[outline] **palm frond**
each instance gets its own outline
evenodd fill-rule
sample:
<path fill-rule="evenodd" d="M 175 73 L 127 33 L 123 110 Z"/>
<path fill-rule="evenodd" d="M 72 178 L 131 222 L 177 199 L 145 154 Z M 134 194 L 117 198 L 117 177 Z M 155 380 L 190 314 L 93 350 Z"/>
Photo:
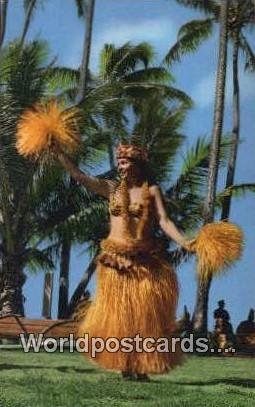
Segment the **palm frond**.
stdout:
<path fill-rule="evenodd" d="M 135 46 L 132 45 L 128 42 L 122 46 L 117 48 L 112 44 L 105 44 L 104 48 L 100 55 L 100 77 L 104 80 L 115 80 L 119 78 L 129 74 L 142 65 L 143 67 L 147 68 L 149 64 L 152 60 L 154 53 L 153 49 L 149 43 L 143 42 Z"/>
<path fill-rule="evenodd" d="M 23 260 L 28 268 L 30 272 L 36 273 L 37 272 L 42 270 L 46 271 L 50 271 L 53 270 L 55 266 L 52 260 L 49 256 L 49 252 L 48 252 L 47 248 L 43 250 L 39 250 L 35 248 L 28 248 L 23 256 Z"/>
<path fill-rule="evenodd" d="M 227 188 L 221 192 L 217 193 L 216 199 L 216 203 L 217 207 L 221 207 L 225 197 L 230 196 L 237 198 L 243 197 L 248 193 L 255 193 L 255 184 L 251 183 L 248 184 L 245 183 L 241 184 L 237 184 Z"/>
<path fill-rule="evenodd" d="M 183 164 L 180 173 L 180 175 L 176 182 L 171 188 L 167 190 L 167 194 L 169 195 L 182 193 L 186 191 L 193 193 L 197 193 L 202 192 L 205 185 L 205 180 L 207 179 L 209 162 L 210 148 L 210 142 L 207 138 L 203 137 L 199 137 L 195 143 L 192 147 L 188 149 L 183 159 Z M 220 166 L 224 166 L 226 163 L 229 150 L 231 143 L 230 138 L 226 136 L 222 138 L 220 149 L 220 161 L 219 159 Z"/>
<path fill-rule="evenodd" d="M 79 70 L 63 67 L 51 67 L 47 69 L 42 73 L 46 76 L 46 77 L 48 85 L 49 91 L 53 93 L 54 93 L 60 89 L 63 91 L 69 89 L 77 89 L 79 83 L 79 79 L 80 75 Z"/>
<path fill-rule="evenodd" d="M 187 23 L 183 25 L 180 29 L 178 33 L 178 39 L 176 43 L 170 49 L 165 57 L 164 62 L 169 65 L 176 61 L 180 61 L 182 56 L 188 53 L 196 51 L 199 45 L 204 41 L 211 35 L 213 27 L 213 18 L 209 18 L 205 20 L 194 20 Z"/>
<path fill-rule="evenodd" d="M 125 75 L 119 79 L 125 82 L 148 82 L 152 83 L 154 82 L 159 83 L 166 84 L 169 82 L 173 82 L 174 78 L 169 71 L 168 71 L 163 67 L 148 67 L 150 68 L 137 70 L 125 76 Z"/>
<path fill-rule="evenodd" d="M 175 160 L 176 154 L 183 142 L 184 137 L 179 130 L 184 121 L 187 110 L 182 105 L 177 109 L 171 109 L 168 105 L 168 100 L 161 99 L 160 95 L 154 95 L 153 97 L 147 98 L 136 107 L 136 122 L 132 132 L 134 135 L 132 136 L 130 141 L 147 148 L 150 153 L 150 166 L 153 170 L 154 176 L 159 183 L 164 178 L 171 173 L 175 165 Z"/>

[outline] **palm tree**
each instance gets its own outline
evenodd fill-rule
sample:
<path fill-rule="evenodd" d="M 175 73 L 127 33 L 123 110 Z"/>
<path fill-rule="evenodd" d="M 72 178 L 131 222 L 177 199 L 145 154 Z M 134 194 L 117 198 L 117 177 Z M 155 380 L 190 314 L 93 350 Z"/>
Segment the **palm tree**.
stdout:
<path fill-rule="evenodd" d="M 234 190 L 233 188 L 235 171 L 240 129 L 239 84 L 238 62 L 239 58 L 239 50 L 243 49 L 246 60 L 245 68 L 251 70 L 255 70 L 255 57 L 251 47 L 245 35 L 245 30 L 251 28 L 254 24 L 254 17 L 255 15 L 254 6 L 251 1 L 229 0 L 228 27 L 228 38 L 231 39 L 233 46 L 232 58 L 233 80 L 233 118 L 232 141 L 227 169 L 226 188 L 229 192 L 225 196 L 222 201 L 222 210 L 221 219 L 229 219 L 231 199 L 231 195 Z M 220 17 L 220 2 L 212 0 L 206 2 L 193 0 L 176 0 L 181 4 L 201 11 L 206 14 L 206 18 L 202 20 L 193 20 L 185 24 L 180 28 L 177 42 L 168 53 L 165 60 L 170 64 L 175 60 L 179 60 L 184 53 L 195 51 L 200 44 L 211 35 L 214 23 L 219 23 Z"/>
<path fill-rule="evenodd" d="M 34 163 L 29 163 L 18 155 L 14 147 L 17 121 L 21 112 L 27 107 L 43 96 L 45 81 L 43 74 L 38 75 L 45 53 L 44 44 L 34 43 L 23 51 L 21 58 L 19 58 L 20 49 L 14 43 L 5 50 L 0 68 L 1 84 L 0 90 L 1 94 L 0 102 L 1 104 L 0 123 L 1 135 L 0 140 L 1 148 L 0 167 L 1 175 L 0 194 L 1 198 L 0 202 L 1 224 L 0 230 L 1 242 L 2 266 L 0 282 L 1 293 L 0 306 L 1 312 L 6 313 L 13 312 L 23 315 L 22 287 L 26 279 L 24 272 L 24 266 L 32 259 L 32 254 L 27 245 L 28 228 L 31 222 L 31 214 L 28 209 L 27 193 L 31 186 L 36 167 Z M 42 260 L 50 267 L 50 261 L 46 261 L 42 252 L 37 251 L 34 255 L 34 259 L 40 255 Z"/>
<path fill-rule="evenodd" d="M 240 50 L 243 51 L 245 58 L 245 70 L 255 71 L 255 56 L 249 43 L 246 37 L 246 31 L 254 27 L 255 15 L 254 1 L 248 0 L 229 0 L 228 27 L 228 38 L 232 43 L 232 60 L 233 82 L 233 117 L 232 140 L 232 147 L 230 151 L 228 166 L 227 170 L 226 187 L 231 191 L 231 188 L 234 183 L 234 178 L 238 148 L 240 136 L 240 109 L 239 102 L 240 98 L 239 83 L 239 76 L 238 67 Z M 165 61 L 169 64 L 180 59 L 182 55 L 196 50 L 198 46 L 212 34 L 213 26 L 219 23 L 220 15 L 220 2 L 213 0 L 208 1 L 192 0 L 176 0 L 179 4 L 199 10 L 206 14 L 206 19 L 193 20 L 183 25 L 180 29 L 178 35 L 178 40 L 175 45 L 171 48 L 166 56 Z M 223 199 L 221 219 L 229 219 L 231 200 L 231 192 Z"/>
<path fill-rule="evenodd" d="M 219 164 L 219 155 L 223 121 L 224 115 L 225 86 L 226 76 L 227 52 L 228 8 L 228 0 L 226 0 L 221 4 L 220 19 L 220 27 L 219 50 L 217 74 L 215 103 L 214 112 L 214 118 L 212 138 L 208 176 L 208 190 L 204 210 L 204 223 L 212 222 L 214 218 L 217 179 Z M 208 296 L 211 282 L 211 278 L 205 281 L 200 278 L 198 282 L 197 296 L 196 305 L 193 318 L 193 327 L 195 331 L 203 334 L 207 333 Z"/>
<path fill-rule="evenodd" d="M 232 145 L 230 153 L 227 171 L 226 188 L 229 188 L 233 186 L 236 166 L 237 155 L 240 136 L 240 100 L 239 77 L 239 59 L 240 49 L 246 50 L 246 69 L 255 71 L 255 57 L 244 34 L 244 28 L 254 26 L 255 16 L 255 12 L 254 5 L 249 1 L 241 2 L 240 0 L 235 2 L 230 10 L 231 14 L 231 29 L 230 34 L 233 46 L 232 53 L 233 88 L 233 117 L 232 140 Z M 231 194 L 226 196 L 223 202 L 221 219 L 228 219 L 230 213 L 231 201 Z"/>
<path fill-rule="evenodd" d="M 60 272 L 59 307 L 60 311 L 59 312 L 60 317 L 65 314 L 65 310 L 63 308 L 63 304 L 66 304 L 68 300 L 68 274 L 70 253 L 71 249 L 71 245 L 66 240 L 63 243 L 62 254 L 63 252 L 61 263 Z M 23 47 L 25 40 L 34 12 L 38 4 L 38 0 L 24 0 L 25 18 L 23 29 L 21 36 L 20 42 L 20 46 Z M 52 293 L 53 276 L 51 272 L 46 272 L 45 275 L 44 289 L 43 310 L 43 315 L 49 317 L 50 313 L 50 305 L 52 301 L 51 297 Z M 5 13 L 1 13 L 1 15 L 6 14 L 7 1 L 5 4 Z M 80 8 L 82 2 L 77 0 L 77 3 L 80 3 Z M 79 4 L 77 4 L 78 8 L 79 10 Z M 67 244 L 70 248 L 68 249 Z"/>
<path fill-rule="evenodd" d="M 78 92 L 76 98 L 76 103 L 78 104 L 82 102 L 85 96 L 89 75 L 89 64 L 92 35 L 93 16 L 94 12 L 95 0 L 76 0 L 76 3 L 79 17 L 83 17 L 85 22 L 85 34 L 83 46 L 83 53 L 79 76 Z M 61 253 L 60 272 L 59 291 L 58 314 L 58 318 L 64 318 L 67 316 L 69 295 L 69 276 L 70 260 L 72 244 L 68 238 L 63 238 Z M 75 181 L 70 178 L 70 185 L 75 186 Z"/>
<path fill-rule="evenodd" d="M 48 52 L 45 43 L 35 41 L 21 48 L 19 43 L 13 43 L 3 50 L 3 56 L 0 67 L 1 84 L 0 89 L 1 96 L 0 101 L 0 173 L 0 247 L 2 266 L 0 273 L 0 309 L 2 313 L 15 313 L 24 315 L 22 291 L 22 287 L 26 279 L 24 271 L 25 267 L 30 266 L 34 268 L 43 267 L 46 271 L 54 268 L 54 259 L 51 255 L 51 247 L 42 246 L 42 241 L 36 238 L 41 234 L 40 229 L 48 223 L 54 228 L 56 224 L 66 218 L 74 210 L 73 206 L 63 209 L 61 213 L 53 212 L 53 220 L 46 216 L 52 208 L 53 199 L 51 195 L 56 194 L 56 183 L 60 183 L 63 175 L 59 168 L 54 170 L 49 162 L 31 162 L 18 155 L 15 147 L 16 127 L 20 116 L 25 109 L 29 108 L 35 103 L 48 95 L 50 81 L 58 82 L 58 70 L 47 64 Z M 59 78 L 64 77 L 60 71 Z M 43 205 L 48 205 L 47 211 Z"/>

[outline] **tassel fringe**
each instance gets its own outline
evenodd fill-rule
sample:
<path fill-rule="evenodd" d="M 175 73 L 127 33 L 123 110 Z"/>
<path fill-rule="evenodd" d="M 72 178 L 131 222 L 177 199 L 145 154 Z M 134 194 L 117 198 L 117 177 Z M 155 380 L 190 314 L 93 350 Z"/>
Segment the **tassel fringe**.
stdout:
<path fill-rule="evenodd" d="M 243 234 L 241 229 L 234 224 L 228 222 L 220 221 L 203 226 L 196 237 L 195 248 L 198 260 L 198 265 L 197 269 L 199 276 L 203 279 L 207 279 L 214 274 L 218 274 L 225 270 L 241 257 L 243 246 Z"/>
<path fill-rule="evenodd" d="M 30 156 L 35 157 L 39 156 L 44 151 L 50 148 L 53 142 L 54 142 L 69 152 L 74 152 L 79 147 L 80 139 L 78 127 L 78 122 L 80 118 L 79 110 L 75 108 L 64 110 L 56 101 L 52 101 L 46 104 L 36 104 L 33 109 L 28 110 L 23 113 L 17 127 L 17 137 L 16 148 L 20 154 L 26 157 Z"/>

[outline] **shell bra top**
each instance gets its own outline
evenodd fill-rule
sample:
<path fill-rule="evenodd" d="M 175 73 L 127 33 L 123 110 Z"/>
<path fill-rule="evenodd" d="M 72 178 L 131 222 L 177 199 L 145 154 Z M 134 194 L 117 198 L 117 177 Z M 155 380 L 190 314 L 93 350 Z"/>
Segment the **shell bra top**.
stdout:
<path fill-rule="evenodd" d="M 142 197 L 141 202 L 137 202 L 130 204 L 129 201 L 129 196 L 125 180 L 123 180 L 115 189 L 113 193 L 110 196 L 109 209 L 111 214 L 115 216 L 119 216 L 123 214 L 127 211 L 133 216 L 141 217 L 145 206 L 148 202 L 150 197 L 149 190 L 148 182 L 144 182 L 142 186 Z M 119 192 L 119 197 L 118 195 Z"/>
<path fill-rule="evenodd" d="M 144 182 L 142 186 L 142 192 L 141 197 L 138 201 L 131 204 L 130 201 L 129 194 L 127 186 L 125 179 L 122 179 L 119 185 L 118 185 L 110 196 L 109 207 L 110 214 L 114 216 L 121 216 L 125 225 L 125 229 L 127 236 L 124 237 L 129 237 L 129 230 L 130 220 L 131 222 L 133 217 L 138 219 L 137 226 L 137 234 L 136 239 L 140 240 L 144 238 L 144 234 L 150 223 L 151 213 L 152 208 L 151 205 L 151 199 L 149 189 L 148 182 Z"/>

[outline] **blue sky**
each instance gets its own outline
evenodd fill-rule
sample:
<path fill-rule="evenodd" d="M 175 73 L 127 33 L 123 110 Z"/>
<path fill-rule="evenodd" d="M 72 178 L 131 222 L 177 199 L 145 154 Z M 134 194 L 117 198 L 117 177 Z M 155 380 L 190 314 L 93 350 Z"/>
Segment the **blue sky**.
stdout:
<path fill-rule="evenodd" d="M 173 0 L 139 0 L 135 2 L 131 0 L 96 0 L 90 67 L 95 73 L 98 66 L 99 53 L 104 43 L 111 42 L 120 45 L 127 41 L 133 42 L 148 41 L 155 47 L 155 62 L 160 63 L 170 46 L 174 44 L 178 28 L 185 22 L 193 18 L 199 18 L 200 14 L 180 6 Z M 239 321 L 246 318 L 250 307 L 255 307 L 255 276 L 254 269 L 255 237 L 254 227 L 255 211 L 255 195 L 249 194 L 244 198 L 236 200 L 232 205 L 231 219 L 243 228 L 246 244 L 242 259 L 225 275 L 214 280 L 212 284 L 209 307 L 209 326 L 213 327 L 212 311 L 216 307 L 218 299 L 225 298 L 235 328 Z M 211 39 L 202 45 L 197 53 L 186 56 L 181 63 L 173 67 L 172 72 L 176 79 L 176 86 L 189 94 L 193 99 L 195 104 L 184 125 L 183 131 L 188 137 L 182 153 L 191 145 L 198 136 L 211 134 L 212 127 L 216 64 L 217 60 L 217 38 L 218 34 L 217 29 Z M 78 19 L 73 0 L 44 0 L 38 7 L 29 31 L 28 39 L 40 38 L 48 41 L 53 56 L 57 56 L 59 64 L 74 67 L 80 66 L 84 29 L 84 22 Z M 241 143 L 239 147 L 236 183 L 254 182 L 255 178 L 254 156 L 255 152 L 255 105 L 254 100 L 255 94 L 254 75 L 244 73 L 241 58 L 240 69 L 241 107 Z M 193 260 L 190 264 L 183 265 L 177 270 L 180 284 L 180 296 L 178 316 L 182 315 L 183 305 L 187 304 L 189 311 L 193 311 L 196 289 L 195 265 Z M 26 305 L 26 312 L 29 317 L 41 317 L 43 273 L 30 277 L 25 285 Z M 11 0 L 8 14 L 6 42 L 20 35 L 24 21 L 23 0 Z M 70 291 L 73 291 L 88 263 L 88 258 L 84 251 L 84 247 L 76 247 L 72 254 Z M 227 81 L 226 111 L 224 125 L 224 132 L 231 132 L 231 70 L 228 70 Z M 53 306 L 53 316 L 56 316 L 58 269 L 55 274 L 55 292 Z M 221 174 L 219 185 L 224 185 L 225 174 Z M 95 285 L 94 279 L 91 284 L 92 290 Z"/>

